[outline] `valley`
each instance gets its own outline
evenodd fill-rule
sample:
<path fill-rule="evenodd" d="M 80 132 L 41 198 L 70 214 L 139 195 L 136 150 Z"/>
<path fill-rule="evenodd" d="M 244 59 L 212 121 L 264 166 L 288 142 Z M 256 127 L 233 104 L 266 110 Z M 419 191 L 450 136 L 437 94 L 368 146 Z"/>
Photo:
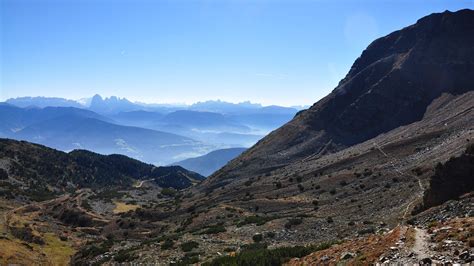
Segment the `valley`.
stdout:
<path fill-rule="evenodd" d="M 181 111 L 169 106 L 140 105 L 115 97 L 104 99 L 97 95 L 92 98 L 89 108 L 57 107 L 64 116 L 47 108 L 15 107 L 9 104 L 2 104 L 3 138 L 34 132 L 20 140 L 0 138 L 0 264 L 47 265 L 114 265 L 118 264 L 191 265 L 308 265 L 473 264 L 474 257 L 474 81 L 474 10 L 464 9 L 454 12 L 435 13 L 419 19 L 416 23 L 373 41 L 355 62 L 346 76 L 331 93 L 306 110 L 241 103 L 208 102 L 197 103 Z M 255 129 L 269 134 L 253 139 L 254 145 L 242 145 L 229 138 L 219 144 L 203 141 L 219 134 L 253 134 Z M 111 136 L 140 148 L 140 156 L 127 152 L 120 156 L 110 145 Z M 58 146 L 65 131 L 70 133 L 64 145 L 82 138 L 92 141 L 86 147 Z M 74 104 L 66 100 L 41 98 L 63 105 Z M 199 157 L 183 160 L 176 159 L 191 153 L 199 153 Z M 155 155 L 144 160 L 145 151 Z M 33 99 L 16 100 L 23 105 Z M 54 127 L 43 125 L 55 120 Z M 167 162 L 161 166 L 153 161 Z"/>

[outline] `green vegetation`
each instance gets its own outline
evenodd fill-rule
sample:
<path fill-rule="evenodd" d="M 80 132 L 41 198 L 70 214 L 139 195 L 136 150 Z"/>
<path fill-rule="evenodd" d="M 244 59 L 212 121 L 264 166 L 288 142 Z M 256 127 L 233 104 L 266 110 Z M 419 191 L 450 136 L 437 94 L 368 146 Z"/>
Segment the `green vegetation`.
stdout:
<path fill-rule="evenodd" d="M 243 221 L 241 221 L 236 225 L 239 227 L 249 224 L 255 224 L 258 226 L 260 226 L 266 223 L 267 222 L 278 218 L 279 217 L 272 216 L 272 217 L 254 216 L 246 216 Z"/>
<path fill-rule="evenodd" d="M 178 266 L 184 266 L 191 265 L 195 264 L 199 262 L 199 253 L 186 253 L 184 257 L 177 263 L 172 263 L 169 265 Z"/>
<path fill-rule="evenodd" d="M 302 223 L 302 219 L 300 218 L 291 218 L 293 219 L 289 219 L 287 223 L 285 224 L 285 228 L 289 229 L 294 226 L 298 225 Z"/>
<path fill-rule="evenodd" d="M 197 242 L 193 241 L 187 241 L 189 242 L 182 243 L 180 246 L 183 252 L 187 252 L 191 251 L 199 246 L 199 244 Z"/>
<path fill-rule="evenodd" d="M 252 265 L 267 266 L 281 265 L 290 259 L 296 257 L 301 258 L 313 252 L 329 248 L 333 244 L 322 244 L 318 246 L 310 246 L 306 247 L 302 246 L 288 247 L 282 247 L 274 249 L 267 249 L 265 245 L 259 244 L 248 246 L 246 249 L 235 256 L 225 256 L 217 258 L 212 261 L 202 264 L 205 266 L 211 266 L 226 265 L 235 266 Z"/>
<path fill-rule="evenodd" d="M 162 189 L 161 193 L 163 196 L 174 197 L 176 194 L 177 193 L 176 190 L 169 188 L 165 188 L 163 189 Z"/>
<path fill-rule="evenodd" d="M 82 257 L 94 257 L 104 253 L 108 252 L 109 250 L 113 245 L 113 241 L 111 240 L 107 240 L 102 242 L 98 245 L 93 244 L 95 245 L 88 246 L 84 249 L 80 251 Z"/>
<path fill-rule="evenodd" d="M 276 232 L 267 232 L 265 236 L 268 238 L 274 238 L 276 234 L 274 233 Z"/>
<path fill-rule="evenodd" d="M 263 239 L 263 235 L 261 234 L 255 234 L 252 238 L 254 242 L 255 242 L 257 243 L 262 241 Z"/>
<path fill-rule="evenodd" d="M 135 250 L 133 247 L 132 249 L 122 250 L 119 251 L 114 257 L 114 259 L 115 261 L 120 263 L 125 262 L 132 261 L 138 258 L 138 254 L 137 256 L 133 251 Z"/>
<path fill-rule="evenodd" d="M 168 238 L 169 239 L 164 239 L 166 240 L 162 243 L 164 244 L 161 244 L 161 249 L 164 250 L 172 248 L 174 246 L 174 242 L 173 240 Z"/>
<path fill-rule="evenodd" d="M 217 225 L 213 225 L 208 227 L 203 231 L 199 234 L 215 234 L 223 232 L 226 232 L 226 228 L 222 225 L 218 224 Z"/>
<path fill-rule="evenodd" d="M 81 208 L 82 207 L 87 210 L 91 211 L 92 210 L 92 206 L 90 204 L 87 200 L 83 200 L 81 204 Z"/>

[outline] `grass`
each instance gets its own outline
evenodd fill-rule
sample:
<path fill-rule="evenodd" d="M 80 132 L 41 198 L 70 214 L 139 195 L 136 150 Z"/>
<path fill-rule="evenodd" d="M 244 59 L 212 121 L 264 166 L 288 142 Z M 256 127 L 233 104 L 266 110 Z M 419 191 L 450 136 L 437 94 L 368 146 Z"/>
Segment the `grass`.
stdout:
<path fill-rule="evenodd" d="M 32 250 L 26 246 L 20 243 L 20 241 L 16 241 L 8 239 L 0 239 L 0 265 L 9 265 L 13 264 L 24 265 L 39 265 L 46 262 L 39 257 L 39 252 Z"/>
<path fill-rule="evenodd" d="M 43 251 L 52 263 L 54 265 L 68 265 L 71 257 L 75 253 L 75 249 L 73 249 L 69 243 L 60 240 L 55 234 L 51 233 L 47 233 L 43 235 L 43 240 L 44 238 L 46 245 L 43 247 Z"/>
<path fill-rule="evenodd" d="M 114 202 L 116 206 L 114 210 L 113 211 L 114 214 L 125 213 L 129 211 L 132 211 L 137 209 L 138 207 L 139 209 L 139 205 L 129 204 L 128 204 L 121 202 L 116 201 Z"/>
<path fill-rule="evenodd" d="M 76 251 L 69 243 L 62 241 L 53 233 L 46 233 L 41 236 L 45 241 L 45 245 L 31 244 L 27 244 L 22 241 L 6 239 L 0 239 L 0 264 L 3 265 L 15 264 L 26 265 L 68 265 L 71 257 Z"/>

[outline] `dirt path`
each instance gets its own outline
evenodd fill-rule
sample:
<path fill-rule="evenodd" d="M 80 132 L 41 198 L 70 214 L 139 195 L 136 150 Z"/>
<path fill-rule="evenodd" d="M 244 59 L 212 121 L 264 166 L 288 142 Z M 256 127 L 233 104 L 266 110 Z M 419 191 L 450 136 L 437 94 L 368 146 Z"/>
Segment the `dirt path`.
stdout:
<path fill-rule="evenodd" d="M 422 258 L 430 257 L 430 253 L 428 241 L 429 236 L 426 230 L 414 227 L 415 233 L 414 237 L 415 241 L 413 246 L 412 251 L 416 256 L 419 259 L 424 259 Z"/>
<path fill-rule="evenodd" d="M 137 185 L 133 185 L 134 188 L 138 188 L 142 187 L 145 182 L 147 182 L 155 180 L 155 178 L 151 178 L 153 179 L 144 180 L 140 181 Z"/>
<path fill-rule="evenodd" d="M 420 190 L 417 194 L 419 194 L 412 201 L 408 203 L 407 207 L 406 207 L 402 217 L 404 221 L 409 216 L 412 205 L 416 203 L 418 199 L 423 197 L 424 191 L 425 189 L 421 180 L 418 176 L 407 173 L 405 173 L 400 170 L 395 166 L 394 162 L 396 159 L 389 155 L 385 152 L 382 149 L 377 143 L 373 142 L 374 147 L 381 153 L 382 153 L 385 158 L 391 159 L 389 162 L 394 171 L 400 176 L 408 176 L 414 178 L 416 178 L 418 186 L 419 186 Z"/>

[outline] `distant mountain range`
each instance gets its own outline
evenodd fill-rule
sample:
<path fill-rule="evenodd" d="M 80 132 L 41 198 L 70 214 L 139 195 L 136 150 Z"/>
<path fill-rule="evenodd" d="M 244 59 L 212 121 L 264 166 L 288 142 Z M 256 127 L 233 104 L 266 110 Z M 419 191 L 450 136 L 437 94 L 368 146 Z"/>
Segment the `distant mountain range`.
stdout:
<path fill-rule="evenodd" d="M 187 169 L 198 173 L 204 176 L 208 176 L 210 175 L 219 169 L 246 150 L 246 148 L 229 148 L 227 149 L 222 149 L 213 151 L 205 155 L 194 158 L 190 158 L 185 160 L 171 164 L 181 166 Z"/>
<path fill-rule="evenodd" d="M 198 102 L 190 105 L 180 104 L 165 104 L 149 103 L 133 102 L 125 98 L 114 96 L 104 98 L 101 95 L 97 94 L 92 97 L 76 100 L 54 97 L 20 97 L 7 99 L 6 103 L 21 107 L 72 107 L 89 109 L 98 113 L 115 114 L 122 112 L 126 112 L 142 110 L 147 111 L 165 113 L 180 110 L 187 110 L 209 112 L 228 114 L 231 113 L 241 113 L 252 112 L 258 109 L 272 107 L 272 106 L 265 107 L 260 104 L 247 101 L 239 103 L 232 103 L 219 100 L 211 100 L 202 102 Z M 294 106 L 290 107 L 282 107 L 280 108 L 291 110 L 293 109 L 300 110 L 308 108 L 310 106 Z"/>
<path fill-rule="evenodd" d="M 211 101 L 199 102 L 191 105 L 151 104 L 132 102 L 125 98 L 113 97 L 103 98 L 99 94 L 89 98 L 76 101 L 60 98 L 36 97 L 24 97 L 9 99 L 0 106 L 0 119 L 3 123 L 0 127 L 0 136 L 32 141 L 67 151 L 76 148 L 85 148 L 102 153 L 121 153 L 150 163 L 161 164 L 201 155 L 215 149 L 231 147 L 249 147 L 270 132 L 292 119 L 301 107 L 264 106 L 250 102 L 232 103 L 221 101 Z M 132 140 L 130 136 L 140 136 L 140 141 Z M 154 138 L 153 142 L 147 138 Z"/>
<path fill-rule="evenodd" d="M 59 98 L 35 97 L 24 97 L 6 100 L 6 103 L 0 103 L 0 137 L 4 137 L 35 142 L 65 151 L 76 149 L 87 149 L 104 154 L 118 153 L 158 165 L 167 164 L 185 159 L 203 155 L 214 149 L 234 147 L 249 147 L 271 131 L 289 121 L 299 110 L 294 108 L 275 106 L 267 106 L 246 102 L 236 104 L 220 101 L 212 101 L 200 102 L 189 106 L 134 103 L 124 98 L 114 97 L 104 98 L 96 94 L 93 98 L 77 101 Z"/>
<path fill-rule="evenodd" d="M 108 118 L 87 110 L 69 107 L 21 108 L 2 103 L 0 107 L 0 119 L 1 123 L 0 132 L 1 136 L 5 137 L 34 142 L 65 151 L 76 149 L 89 149 L 102 154 L 122 154 L 151 163 L 162 165 L 170 163 L 177 160 L 202 154 L 212 149 L 213 147 L 183 136 L 165 132 L 142 128 L 121 125 L 114 123 L 112 119 Z"/>

